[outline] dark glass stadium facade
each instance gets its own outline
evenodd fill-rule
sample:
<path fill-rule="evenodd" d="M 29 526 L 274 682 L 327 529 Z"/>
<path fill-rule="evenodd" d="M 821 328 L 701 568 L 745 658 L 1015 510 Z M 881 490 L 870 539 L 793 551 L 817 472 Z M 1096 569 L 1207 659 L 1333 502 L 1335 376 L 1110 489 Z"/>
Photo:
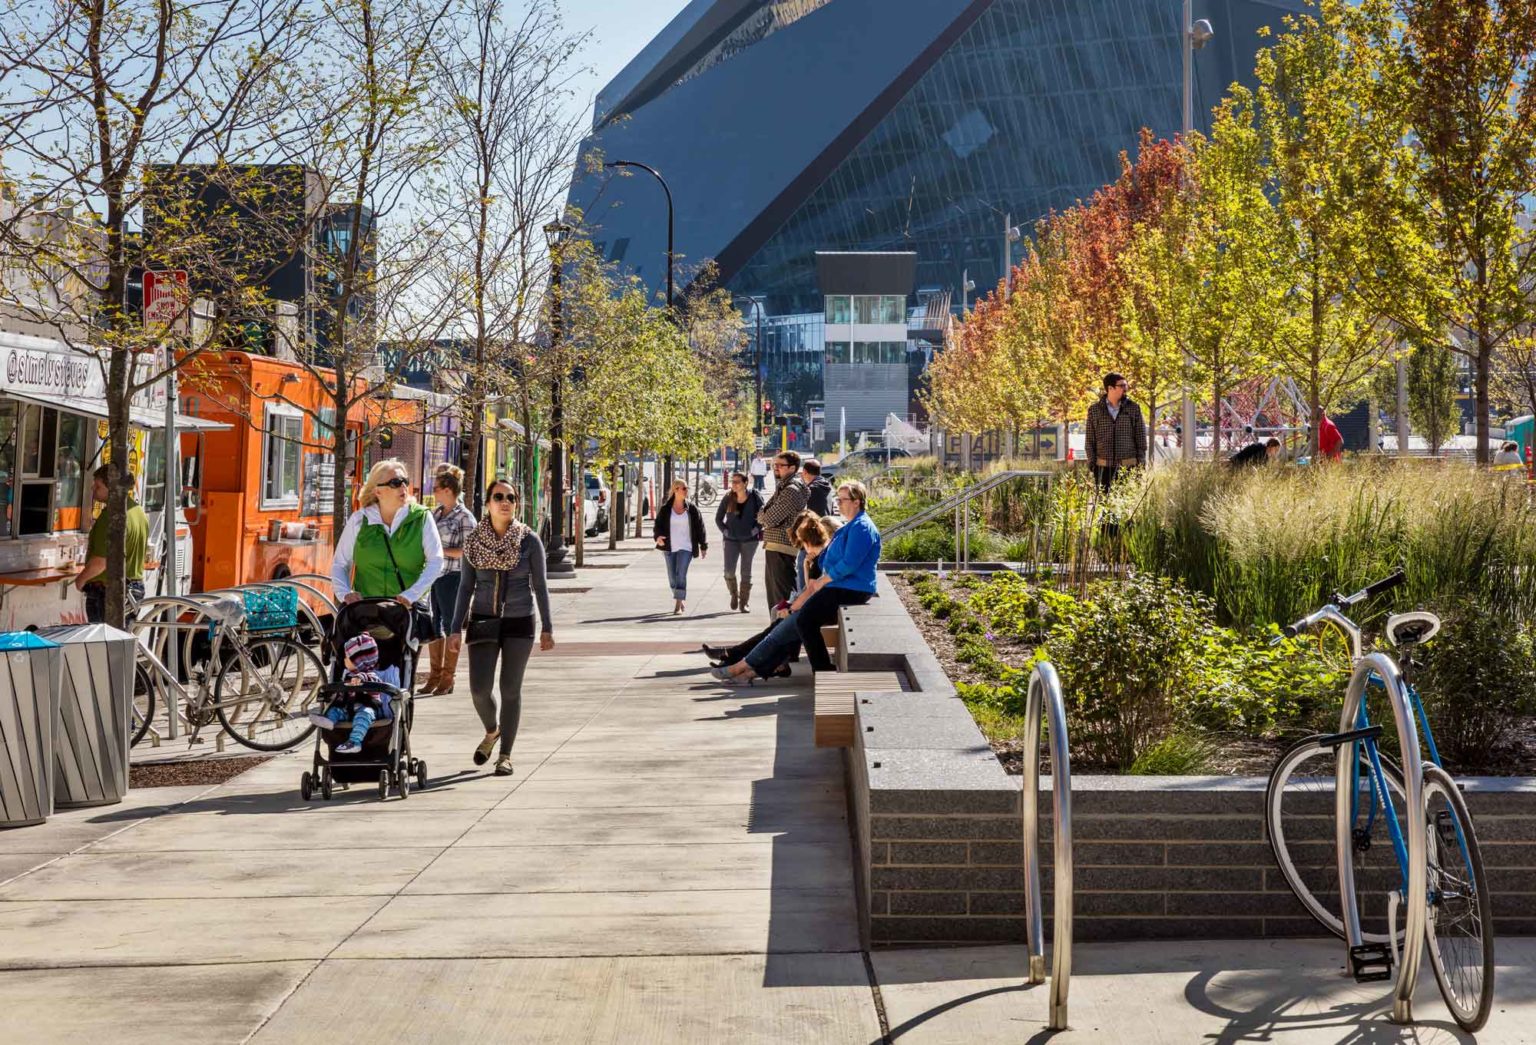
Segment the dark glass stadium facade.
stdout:
<path fill-rule="evenodd" d="M 1071 205 L 1114 177 L 1143 126 L 1164 137 L 1178 133 L 1182 116 L 1181 0 L 694 0 L 599 96 L 586 156 L 646 162 L 664 174 L 675 197 L 679 286 L 703 260 L 715 261 L 722 284 L 765 305 L 762 365 L 769 394 L 794 409 L 817 394 L 822 354 L 814 250 L 915 251 L 919 257 L 915 304 L 930 293 L 948 292 L 957 307 L 966 276 L 985 292 L 1004 274 L 1006 219 L 1027 229 L 1036 218 Z M 602 251 L 659 290 L 665 283 L 666 208 L 660 190 L 650 179 L 596 170 L 574 183 L 570 198 Z M 1264 26 L 1281 31 L 1284 15 L 1302 10 L 1301 0 L 1195 0 L 1195 16 L 1211 19 L 1218 35 L 1196 57 L 1195 110 L 1201 126 L 1228 83 L 1250 79 Z"/>

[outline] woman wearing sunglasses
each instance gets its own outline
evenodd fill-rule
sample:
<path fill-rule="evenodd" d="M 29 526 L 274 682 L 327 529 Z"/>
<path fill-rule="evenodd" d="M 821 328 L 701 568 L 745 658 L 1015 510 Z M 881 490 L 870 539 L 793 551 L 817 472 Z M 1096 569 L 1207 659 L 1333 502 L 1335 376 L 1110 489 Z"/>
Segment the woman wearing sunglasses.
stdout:
<path fill-rule="evenodd" d="M 384 460 L 372 466 L 359 495 L 359 508 L 348 520 L 333 555 L 330 573 L 335 594 L 340 602 L 351 603 L 361 598 L 394 598 L 405 606 L 415 608 L 413 631 L 418 642 L 429 642 L 437 637 L 425 598 L 444 567 L 440 536 L 428 510 L 412 498 L 407 470 L 402 460 Z"/>
<path fill-rule="evenodd" d="M 516 492 L 507 480 L 498 478 L 486 488 L 486 515 L 465 540 L 461 564 L 461 580 L 449 634 L 457 636 L 463 628 L 468 649 L 470 693 L 487 732 L 473 754 L 474 765 L 484 765 L 499 740 L 499 752 L 494 771 L 497 776 L 513 774 L 511 752 L 520 718 L 522 681 L 534 644 L 534 609 L 537 604 L 541 650 L 554 649 L 544 546 L 535 531 L 516 518 Z M 499 664 L 500 706 L 493 690 Z"/>

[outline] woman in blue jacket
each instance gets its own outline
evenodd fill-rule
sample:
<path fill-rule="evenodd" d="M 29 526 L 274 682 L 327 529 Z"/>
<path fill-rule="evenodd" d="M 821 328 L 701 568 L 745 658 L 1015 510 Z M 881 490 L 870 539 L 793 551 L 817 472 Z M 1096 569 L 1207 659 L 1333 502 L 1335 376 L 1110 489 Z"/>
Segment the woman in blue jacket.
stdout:
<path fill-rule="evenodd" d="M 850 481 L 839 486 L 836 497 L 839 514 L 846 520 L 820 557 L 821 577 L 808 583 L 790 609 L 798 611 L 796 623 L 807 658 L 813 671 L 830 671 L 834 668 L 822 637 L 821 628 L 838 620 L 840 606 L 866 604 L 876 591 L 876 571 L 881 549 L 880 533 L 866 511 L 867 492 L 862 482 Z"/>

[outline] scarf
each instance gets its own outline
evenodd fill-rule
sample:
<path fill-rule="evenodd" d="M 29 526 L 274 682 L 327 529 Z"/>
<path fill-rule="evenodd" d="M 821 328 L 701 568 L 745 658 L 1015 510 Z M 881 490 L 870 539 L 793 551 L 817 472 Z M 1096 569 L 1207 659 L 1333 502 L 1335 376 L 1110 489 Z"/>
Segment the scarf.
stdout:
<path fill-rule="evenodd" d="M 518 520 L 513 520 L 504 534 L 498 535 L 489 520 L 478 524 L 464 542 L 464 556 L 476 570 L 511 571 L 519 564 L 521 542 L 531 532 L 530 527 Z"/>

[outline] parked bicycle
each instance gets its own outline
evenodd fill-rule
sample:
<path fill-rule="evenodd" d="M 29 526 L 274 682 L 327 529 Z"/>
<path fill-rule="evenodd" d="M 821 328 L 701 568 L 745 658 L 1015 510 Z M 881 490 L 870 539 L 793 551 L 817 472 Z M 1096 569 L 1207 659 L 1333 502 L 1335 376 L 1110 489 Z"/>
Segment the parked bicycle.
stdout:
<path fill-rule="evenodd" d="M 709 507 L 715 504 L 719 497 L 719 490 L 708 475 L 700 475 L 697 481 L 694 499 L 696 504 L 701 507 Z"/>
<path fill-rule="evenodd" d="M 259 596 L 233 592 L 146 600 L 146 607 L 155 612 L 135 625 L 138 641 L 133 708 L 135 745 L 149 733 L 158 705 L 168 704 L 170 713 L 179 714 L 195 742 L 203 728 L 217 722 L 230 737 L 244 746 L 261 751 L 281 751 L 303 742 L 315 730 L 308 717 L 326 680 L 321 658 L 296 636 L 292 613 L 273 614 Z M 164 663 L 170 643 L 175 643 L 182 671 L 173 673 Z M 268 601 L 292 602 L 289 594 Z"/>
<path fill-rule="evenodd" d="M 1349 952 L 1355 978 L 1362 982 L 1391 979 L 1394 960 L 1400 962 L 1404 926 L 1398 922 L 1408 903 L 1409 847 L 1405 834 L 1407 790 L 1399 763 L 1378 748 L 1384 727 L 1371 721 L 1368 699 L 1361 699 L 1353 730 L 1305 738 L 1280 757 L 1270 778 L 1265 803 L 1267 830 L 1277 863 L 1290 888 L 1313 918 L 1335 935 L 1349 940 L 1340 904 L 1335 824 L 1339 748 L 1351 745 L 1348 774 L 1351 852 L 1361 942 Z M 1456 1023 L 1471 1032 L 1481 1028 L 1490 1013 L 1494 981 L 1491 897 L 1472 819 L 1459 788 L 1443 767 L 1422 699 L 1411 680 L 1418 648 L 1439 632 L 1440 620 L 1430 612 L 1390 615 L 1383 636 L 1397 650 L 1408 700 L 1428 754 L 1421 777 L 1428 871 L 1426 933 L 1433 974 Z M 1363 630 L 1343 612 L 1403 583 L 1401 570 L 1350 595 L 1336 593 L 1327 605 L 1282 630 L 1287 638 L 1318 630 L 1320 644 L 1328 633 L 1344 636 L 1354 664 L 1362 660 Z M 1366 696 L 1385 685 L 1374 673 L 1367 682 Z M 1381 931 L 1363 932 L 1365 920 L 1384 925 Z"/>

